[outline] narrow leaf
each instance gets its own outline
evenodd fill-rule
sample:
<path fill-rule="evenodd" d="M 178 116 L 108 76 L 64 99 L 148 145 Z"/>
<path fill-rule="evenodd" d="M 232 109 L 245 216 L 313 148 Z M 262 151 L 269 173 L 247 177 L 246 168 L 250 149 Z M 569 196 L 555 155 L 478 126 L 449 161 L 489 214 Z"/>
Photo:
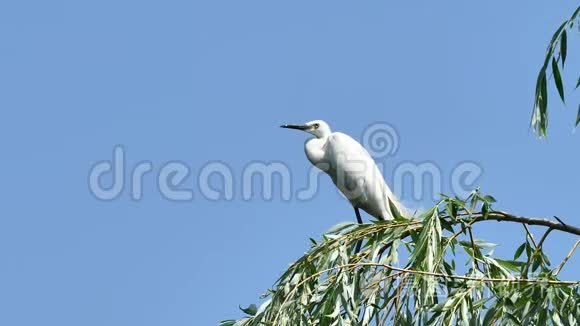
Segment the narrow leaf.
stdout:
<path fill-rule="evenodd" d="M 494 306 L 492 306 L 487 312 L 485 316 L 483 321 L 483 325 L 492 325 L 492 323 L 494 319 L 497 308 Z"/>
<path fill-rule="evenodd" d="M 569 21 L 573 21 L 580 13 L 580 5 L 575 11 L 571 17 Z"/>
<path fill-rule="evenodd" d="M 521 255 L 522 254 L 526 244 L 524 243 L 522 243 L 517 249 L 514 255 L 514 260 L 517 260 Z"/>
<path fill-rule="evenodd" d="M 567 52 L 567 34 L 565 29 L 564 29 L 561 36 L 560 41 L 560 52 L 562 60 L 562 67 L 565 63 Z"/>
<path fill-rule="evenodd" d="M 488 202 L 484 202 L 482 206 L 482 216 L 484 220 L 488 218 L 489 212 L 489 206 Z"/>
<path fill-rule="evenodd" d="M 540 110 L 541 122 L 540 122 L 543 135 L 545 136 L 547 135 L 548 119 L 547 105 L 548 101 L 547 84 L 546 77 L 545 73 L 544 73 L 541 80 L 540 91 Z"/>
<path fill-rule="evenodd" d="M 485 195 L 483 198 L 486 202 L 491 203 L 493 203 L 497 201 L 493 196 L 489 195 Z"/>
<path fill-rule="evenodd" d="M 394 220 L 399 220 L 403 218 L 397 207 L 394 203 L 390 198 L 386 199 L 388 200 L 389 207 Z"/>
<path fill-rule="evenodd" d="M 514 271 L 519 271 L 519 268 L 524 265 L 525 265 L 525 263 L 513 260 L 514 261 L 504 260 L 496 258 L 496 262 L 505 268 Z"/>
<path fill-rule="evenodd" d="M 564 89 L 562 81 L 561 76 L 557 62 L 555 58 L 552 58 L 552 67 L 554 78 L 555 83 L 559 94 L 561 99 L 565 103 L 564 93 Z"/>
<path fill-rule="evenodd" d="M 240 310 L 249 315 L 254 316 L 256 313 L 258 309 L 256 305 L 254 304 L 252 304 L 246 308 L 239 307 Z"/>
<path fill-rule="evenodd" d="M 342 222 L 332 226 L 327 232 L 326 230 L 325 234 L 335 234 L 340 232 L 355 225 L 355 223 L 353 222 Z"/>
<path fill-rule="evenodd" d="M 534 106 L 532 117 L 531 125 L 536 133 L 540 137 L 545 137 L 547 134 L 547 126 L 548 122 L 547 107 L 547 97 L 546 74 L 545 67 L 543 67 L 538 74 L 536 86 Z"/>

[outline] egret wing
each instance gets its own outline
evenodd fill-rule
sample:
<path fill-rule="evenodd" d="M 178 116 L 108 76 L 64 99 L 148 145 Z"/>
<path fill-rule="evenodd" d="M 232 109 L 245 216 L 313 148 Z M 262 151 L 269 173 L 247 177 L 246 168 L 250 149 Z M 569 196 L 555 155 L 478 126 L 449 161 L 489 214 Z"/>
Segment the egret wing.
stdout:
<path fill-rule="evenodd" d="M 330 165 L 333 174 L 329 173 L 334 182 L 344 195 L 354 204 L 368 200 L 372 187 L 377 179 L 382 180 L 382 176 L 377 174 L 378 170 L 374 161 L 364 147 L 348 135 L 340 133 L 333 133 L 328 139 L 326 151 L 326 160 Z"/>

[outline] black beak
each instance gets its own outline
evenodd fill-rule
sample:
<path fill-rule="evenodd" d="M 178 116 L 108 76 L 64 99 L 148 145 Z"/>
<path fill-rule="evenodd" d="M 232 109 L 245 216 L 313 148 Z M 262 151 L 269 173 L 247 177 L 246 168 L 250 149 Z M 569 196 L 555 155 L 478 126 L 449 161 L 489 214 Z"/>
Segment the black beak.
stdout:
<path fill-rule="evenodd" d="M 286 124 L 279 127 L 283 128 L 292 129 L 301 130 L 305 130 L 309 129 L 309 126 L 303 125 L 294 125 Z"/>

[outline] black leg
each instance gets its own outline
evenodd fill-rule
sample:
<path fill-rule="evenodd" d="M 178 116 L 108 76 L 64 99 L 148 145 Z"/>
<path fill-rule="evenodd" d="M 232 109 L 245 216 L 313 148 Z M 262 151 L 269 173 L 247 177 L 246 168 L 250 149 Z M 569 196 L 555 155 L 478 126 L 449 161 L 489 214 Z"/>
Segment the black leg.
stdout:
<path fill-rule="evenodd" d="M 363 224 L 363 222 L 360 213 L 359 208 L 355 207 L 354 206 L 355 215 L 356 213 L 357 220 L 359 224 Z M 353 253 L 357 254 L 360 250 L 362 245 L 362 240 L 358 240 L 356 245 L 355 252 Z"/>
<path fill-rule="evenodd" d="M 354 206 L 355 215 L 356 213 L 357 220 L 359 224 L 363 224 L 363 223 L 360 213 L 359 208 L 355 207 Z"/>

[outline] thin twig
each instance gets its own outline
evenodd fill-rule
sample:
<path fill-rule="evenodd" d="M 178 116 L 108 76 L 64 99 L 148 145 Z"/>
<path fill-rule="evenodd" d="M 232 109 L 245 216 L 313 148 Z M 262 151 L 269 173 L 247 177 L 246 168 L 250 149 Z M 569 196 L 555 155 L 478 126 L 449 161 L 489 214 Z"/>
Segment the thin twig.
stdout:
<path fill-rule="evenodd" d="M 556 281 L 552 280 L 532 279 L 521 279 L 515 278 L 511 279 L 495 278 L 483 278 L 460 275 L 415 270 L 397 267 L 384 264 L 372 263 L 359 263 L 355 265 L 362 266 L 372 266 L 381 267 L 401 272 L 412 274 L 425 275 L 445 278 L 465 280 L 475 281 L 479 282 L 488 283 L 500 283 L 504 282 L 511 283 L 513 282 L 518 283 L 539 283 L 555 285 L 573 285 L 580 284 L 580 281 Z"/>
<path fill-rule="evenodd" d="M 559 264 L 554 273 L 555 276 L 557 276 L 563 267 L 571 257 L 574 253 L 576 249 L 580 243 L 580 240 L 577 240 L 574 245 L 569 252 L 562 262 Z"/>
<path fill-rule="evenodd" d="M 550 227 L 544 234 L 540 240 L 539 244 L 538 242 L 537 250 L 541 250 L 543 244 L 549 234 L 549 233 L 554 229 Z"/>
<path fill-rule="evenodd" d="M 479 267 L 477 254 L 475 241 L 473 235 L 472 228 L 470 227 L 472 226 L 468 227 L 468 231 L 472 248 L 473 252 L 473 261 L 476 269 L 481 270 Z"/>
<path fill-rule="evenodd" d="M 531 241 L 534 246 L 534 248 L 537 248 L 538 246 L 535 241 L 535 239 L 533 235 L 527 226 L 526 223 L 522 223 L 523 226 L 527 234 Z"/>
<path fill-rule="evenodd" d="M 561 223 L 561 224 L 566 226 L 566 222 L 565 224 L 561 219 L 554 215 L 553 217 Z"/>

